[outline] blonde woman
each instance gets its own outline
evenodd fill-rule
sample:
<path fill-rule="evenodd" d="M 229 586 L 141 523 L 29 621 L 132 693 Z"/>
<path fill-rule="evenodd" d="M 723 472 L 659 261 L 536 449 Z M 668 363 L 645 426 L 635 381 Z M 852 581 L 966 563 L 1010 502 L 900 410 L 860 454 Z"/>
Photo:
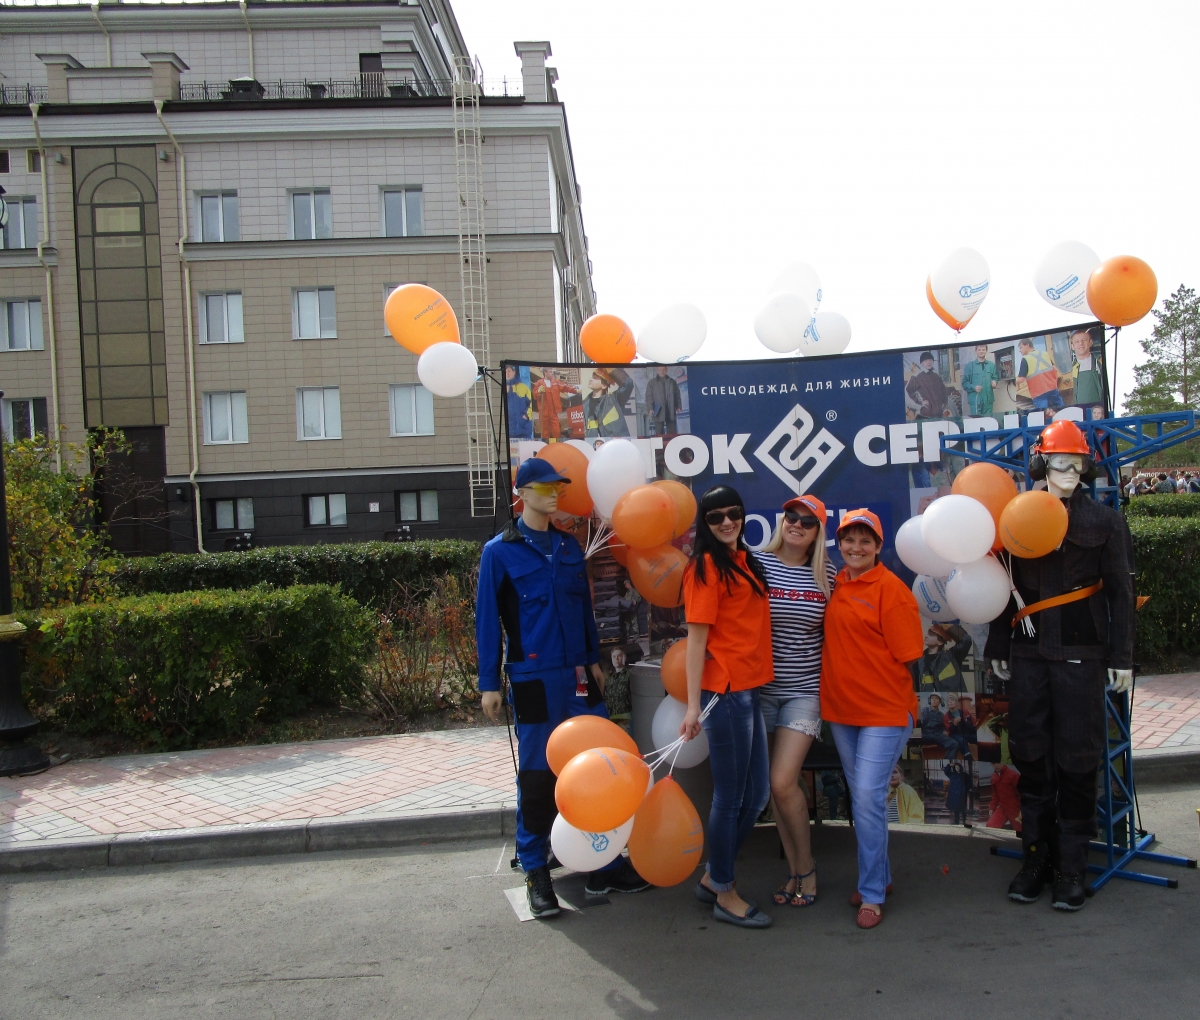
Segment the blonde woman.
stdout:
<path fill-rule="evenodd" d="M 802 495 L 783 504 L 783 515 L 769 543 L 757 554 L 767 580 L 770 605 L 774 679 L 760 690 L 760 701 L 770 748 L 770 785 L 779 835 L 789 863 L 790 875 L 773 897 L 776 904 L 803 908 L 814 904 L 817 895 L 816 866 L 811 853 L 808 802 L 799 778 L 806 755 L 821 726 L 819 695 L 824 616 L 835 572 L 826 555 L 826 507 L 814 495 Z"/>

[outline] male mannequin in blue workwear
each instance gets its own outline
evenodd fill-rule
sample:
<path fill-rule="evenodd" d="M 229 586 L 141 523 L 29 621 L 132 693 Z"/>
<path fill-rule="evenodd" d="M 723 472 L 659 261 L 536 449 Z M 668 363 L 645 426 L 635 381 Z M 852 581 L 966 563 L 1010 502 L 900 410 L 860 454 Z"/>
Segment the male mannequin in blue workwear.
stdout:
<path fill-rule="evenodd" d="M 509 673 L 509 700 L 515 713 L 518 744 L 517 856 L 525 874 L 530 912 L 539 919 L 558 915 L 560 908 L 550 878 L 548 837 L 556 814 L 554 792 L 556 780 L 546 761 L 546 743 L 553 729 L 567 718 L 584 714 L 607 716 L 603 695 L 603 675 L 598 664 L 599 646 L 583 552 L 575 538 L 552 527 L 549 517 L 557 511 L 560 488 L 571 482 L 546 461 L 533 457 L 520 465 L 514 489 L 523 502 L 522 515 L 484 546 L 480 567 L 476 619 L 480 687 L 484 712 L 495 722 L 501 707 L 501 668 Z M 642 891 L 649 886 L 622 856 L 609 866 L 590 875 L 584 888 L 589 895 Z M 501 655 L 502 637 L 506 637 L 506 657 Z"/>

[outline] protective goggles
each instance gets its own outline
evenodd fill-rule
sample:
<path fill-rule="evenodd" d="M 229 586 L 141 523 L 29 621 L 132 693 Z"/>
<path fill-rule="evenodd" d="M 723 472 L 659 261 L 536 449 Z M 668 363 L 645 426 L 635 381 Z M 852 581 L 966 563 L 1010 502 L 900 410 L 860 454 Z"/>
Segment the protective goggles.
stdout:
<path fill-rule="evenodd" d="M 536 494 L 543 497 L 548 497 L 552 495 L 561 495 L 567 483 L 561 482 L 534 482 L 530 483 L 525 487 L 531 490 Z"/>
<path fill-rule="evenodd" d="M 719 526 L 727 519 L 732 522 L 736 523 L 742 521 L 745 515 L 744 509 L 740 507 L 734 507 L 724 510 L 714 510 L 707 512 L 704 516 L 704 520 L 711 526 Z"/>
<path fill-rule="evenodd" d="M 1049 454 L 1046 459 L 1048 469 L 1063 472 L 1074 472 L 1082 475 L 1082 456 L 1077 454 Z"/>
<path fill-rule="evenodd" d="M 802 514 L 798 511 L 794 510 L 786 510 L 783 514 L 784 520 L 790 524 L 799 524 L 806 529 L 817 527 L 820 523 L 817 517 L 807 514 Z"/>

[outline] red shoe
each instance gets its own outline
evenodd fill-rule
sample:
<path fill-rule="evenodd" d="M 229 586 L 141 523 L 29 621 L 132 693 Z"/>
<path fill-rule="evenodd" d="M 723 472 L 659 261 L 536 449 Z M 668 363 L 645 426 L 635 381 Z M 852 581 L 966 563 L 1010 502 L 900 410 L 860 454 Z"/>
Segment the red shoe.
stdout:
<path fill-rule="evenodd" d="M 857 926 L 862 929 L 868 929 L 873 928 L 880 924 L 882 920 L 882 912 L 877 912 L 868 907 L 864 906 L 859 909 L 857 916 Z"/>
<path fill-rule="evenodd" d="M 863 902 L 862 898 L 859 892 L 856 890 L 851 896 L 849 900 L 850 905 L 856 907 L 861 907 Z M 885 890 L 885 895 L 890 895 L 893 890 L 893 885 L 889 884 Z"/>

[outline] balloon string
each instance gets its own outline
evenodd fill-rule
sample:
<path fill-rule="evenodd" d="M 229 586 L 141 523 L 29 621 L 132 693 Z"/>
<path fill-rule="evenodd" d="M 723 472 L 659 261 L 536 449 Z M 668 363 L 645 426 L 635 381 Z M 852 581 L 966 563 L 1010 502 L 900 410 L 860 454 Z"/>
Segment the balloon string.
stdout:
<path fill-rule="evenodd" d="M 643 757 L 645 762 L 651 769 L 655 768 L 669 757 L 672 757 L 671 770 L 672 772 L 675 762 L 682 750 L 684 744 L 688 742 L 685 737 L 681 736 L 662 748 L 653 750 Z M 698 722 L 703 722 L 711 713 L 716 704 L 717 699 L 713 698 L 700 714 Z"/>
<path fill-rule="evenodd" d="M 584 553 L 585 558 L 589 558 L 606 546 L 609 539 L 614 533 L 607 520 L 601 520 L 593 535 L 591 521 L 589 521 L 589 538 Z"/>
<path fill-rule="evenodd" d="M 1012 571 L 1012 556 L 1010 552 L 1005 565 L 1010 583 L 1010 590 L 1018 609 L 1024 609 L 1026 604 L 1016 586 Z M 1029 638 L 1036 638 L 1036 631 L 1033 623 L 1029 616 L 1024 616 L 1020 622 L 1020 627 Z"/>

